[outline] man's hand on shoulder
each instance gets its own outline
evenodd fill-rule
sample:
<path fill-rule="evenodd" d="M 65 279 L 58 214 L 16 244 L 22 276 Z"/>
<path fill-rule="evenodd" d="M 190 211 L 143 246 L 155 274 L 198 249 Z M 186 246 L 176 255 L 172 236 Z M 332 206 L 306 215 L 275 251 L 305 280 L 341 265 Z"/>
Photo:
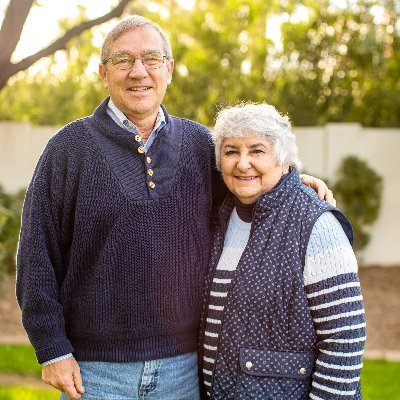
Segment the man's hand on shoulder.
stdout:
<path fill-rule="evenodd" d="M 331 205 L 335 207 L 336 207 L 336 201 L 333 196 L 333 192 L 328 188 L 324 181 L 315 177 L 309 175 L 303 174 L 300 175 L 300 176 L 303 183 L 308 186 L 314 189 L 317 193 L 320 198 L 326 201 Z"/>
<path fill-rule="evenodd" d="M 43 367 L 42 372 L 42 380 L 46 383 L 63 392 L 71 399 L 75 400 L 79 400 L 84 392 L 79 366 L 74 357 L 68 357 L 68 358 L 49 364 Z"/>

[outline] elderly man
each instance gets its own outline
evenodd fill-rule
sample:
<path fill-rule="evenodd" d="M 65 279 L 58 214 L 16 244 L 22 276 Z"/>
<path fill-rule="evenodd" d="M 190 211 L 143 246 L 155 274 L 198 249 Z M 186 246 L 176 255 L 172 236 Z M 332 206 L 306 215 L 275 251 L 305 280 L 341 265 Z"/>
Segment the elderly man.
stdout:
<path fill-rule="evenodd" d="M 199 398 L 196 350 L 203 278 L 208 263 L 213 184 L 222 188 L 214 169 L 213 146 L 207 128 L 189 120 L 170 116 L 161 104 L 172 77 L 174 65 L 169 40 L 158 25 L 139 15 L 122 20 L 106 37 L 102 49 L 99 71 L 110 97 L 103 101 L 92 115 L 66 125 L 49 142 L 37 166 L 25 200 L 18 256 L 17 295 L 23 314 L 23 324 L 35 349 L 38 361 L 43 364 L 43 380 L 63 392 L 62 398 L 82 399 L 131 399 L 194 400 Z M 322 182 L 319 189 L 327 190 Z"/>

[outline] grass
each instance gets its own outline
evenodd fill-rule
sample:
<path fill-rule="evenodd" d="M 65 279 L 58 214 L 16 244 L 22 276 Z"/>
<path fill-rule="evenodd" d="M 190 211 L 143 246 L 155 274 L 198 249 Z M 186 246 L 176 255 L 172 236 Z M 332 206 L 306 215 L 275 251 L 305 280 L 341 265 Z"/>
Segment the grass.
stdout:
<path fill-rule="evenodd" d="M 54 390 L 37 389 L 12 386 L 5 387 L 0 387 L 0 399 L 3 400 L 58 400 L 60 396 L 58 391 Z"/>
<path fill-rule="evenodd" d="M 392 362 L 381 360 L 364 360 L 364 368 L 361 376 L 363 399 L 366 400 L 400 400 L 400 362 Z"/>
<path fill-rule="evenodd" d="M 2 373 L 26 375 L 41 378 L 41 367 L 36 360 L 34 351 L 31 345 L 0 345 L 0 372 Z"/>
<path fill-rule="evenodd" d="M 392 362 L 380 360 L 364 360 L 364 366 L 361 378 L 363 395 L 363 400 L 400 400 L 400 362 Z M 17 374 L 22 375 L 21 380 L 23 380 L 23 376 L 35 377 L 40 379 L 41 373 L 41 366 L 37 364 L 33 349 L 28 345 L 0 345 L 0 374 Z M 54 390 L 36 389 L 24 387 L 24 383 L 22 381 L 20 386 L 0 386 L 0 400 L 54 400 L 59 398 L 58 392 Z"/>

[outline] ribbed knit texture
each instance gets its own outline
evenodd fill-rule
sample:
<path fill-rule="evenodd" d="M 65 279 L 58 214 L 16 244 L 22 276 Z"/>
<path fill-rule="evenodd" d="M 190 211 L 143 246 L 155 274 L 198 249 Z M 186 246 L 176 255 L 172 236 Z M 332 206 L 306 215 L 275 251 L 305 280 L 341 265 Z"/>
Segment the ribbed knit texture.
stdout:
<path fill-rule="evenodd" d="M 366 335 L 365 312 L 357 272 L 357 261 L 345 235 L 337 219 L 330 213 L 325 213 L 317 221 L 313 229 L 307 249 L 304 276 L 309 309 L 313 320 L 317 336 L 316 346 L 319 352 L 312 378 L 312 386 L 310 394 L 310 398 L 314 400 L 327 399 L 360 399 L 360 374 L 362 366 L 362 357 L 365 345 Z"/>
<path fill-rule="evenodd" d="M 241 220 L 247 223 L 253 222 L 252 221 L 255 208 L 255 203 L 249 204 L 244 204 L 239 201 L 240 200 L 235 197 L 234 196 L 235 205 L 235 209 L 237 214 Z"/>
<path fill-rule="evenodd" d="M 196 349 L 203 276 L 208 262 L 210 236 L 211 186 L 213 158 L 213 148 L 209 133 L 205 127 L 187 120 L 172 118 L 165 111 L 167 122 L 146 154 L 141 154 L 132 134 L 119 127 L 105 112 L 106 99 L 92 116 L 69 124 L 50 140 L 37 166 L 25 200 L 18 256 L 17 295 L 23 314 L 23 324 L 35 349 L 39 363 L 73 352 L 77 360 L 126 361 L 148 360 L 179 355 Z M 149 181 L 155 182 L 155 188 L 150 190 Z M 150 167 L 154 172 L 153 177 L 147 173 Z"/>

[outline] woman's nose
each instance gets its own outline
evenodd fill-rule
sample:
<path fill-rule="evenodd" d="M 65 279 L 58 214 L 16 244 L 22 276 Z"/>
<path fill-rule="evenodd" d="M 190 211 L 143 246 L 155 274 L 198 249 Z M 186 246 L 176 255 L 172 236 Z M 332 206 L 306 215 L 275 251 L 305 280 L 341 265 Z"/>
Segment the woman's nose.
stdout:
<path fill-rule="evenodd" d="M 237 168 L 242 172 L 244 172 L 249 169 L 251 168 L 250 157 L 246 154 L 244 155 L 240 155 L 240 158 L 237 164 Z"/>

